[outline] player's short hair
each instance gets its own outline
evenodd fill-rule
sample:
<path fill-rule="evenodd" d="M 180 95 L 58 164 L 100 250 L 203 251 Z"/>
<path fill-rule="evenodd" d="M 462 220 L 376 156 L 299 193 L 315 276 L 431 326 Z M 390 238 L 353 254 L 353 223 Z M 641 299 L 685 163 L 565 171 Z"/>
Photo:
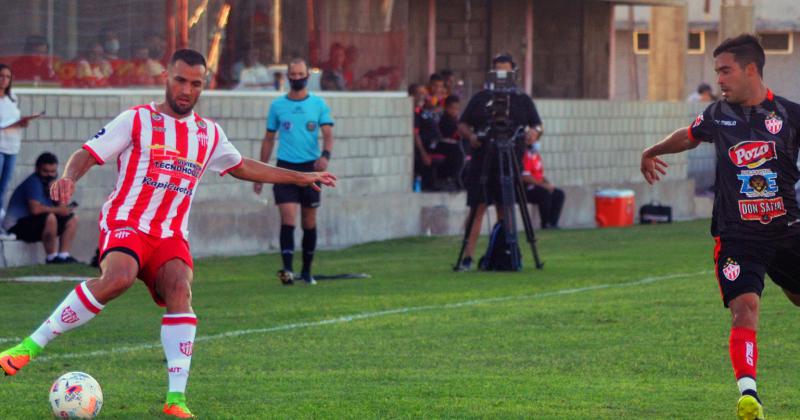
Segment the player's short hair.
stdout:
<path fill-rule="evenodd" d="M 298 57 L 294 57 L 296 58 L 291 59 L 287 65 L 287 73 L 288 75 L 288 71 L 291 66 L 297 64 L 301 64 L 305 65 L 307 73 L 308 71 L 308 65 L 305 59 Z"/>
<path fill-rule="evenodd" d="M 726 38 L 713 52 L 713 58 L 723 53 L 730 53 L 734 55 L 735 61 L 739 64 L 741 68 L 745 68 L 748 64 L 753 63 L 756 65 L 759 75 L 763 77 L 763 69 L 765 62 L 765 55 L 764 50 L 756 36 L 751 34 L 742 34 L 733 38 Z"/>
<path fill-rule="evenodd" d="M 417 90 L 420 86 L 420 85 L 416 83 L 413 83 L 408 86 L 408 90 L 407 91 L 409 96 L 413 96 L 416 94 Z"/>
<path fill-rule="evenodd" d="M 707 83 L 702 83 L 698 85 L 697 89 L 697 93 L 700 94 L 704 93 L 705 92 L 712 92 L 712 90 L 711 86 Z"/>
<path fill-rule="evenodd" d="M 516 69 L 516 64 L 513 59 L 513 56 L 509 53 L 501 53 L 497 55 L 492 59 L 492 67 L 496 66 L 499 63 L 509 63 L 511 64 L 513 69 Z"/>
<path fill-rule="evenodd" d="M 170 65 L 174 65 L 178 61 L 182 61 L 188 65 L 191 66 L 201 65 L 205 68 L 207 68 L 206 60 L 202 54 L 194 50 L 190 49 L 179 49 L 174 52 L 170 60 Z"/>
<path fill-rule="evenodd" d="M 58 160 L 56 156 L 52 153 L 48 152 L 44 152 L 37 157 L 36 162 L 36 169 L 39 169 L 42 165 L 58 164 Z"/>
<path fill-rule="evenodd" d="M 460 103 L 460 99 L 458 95 L 450 95 L 445 98 L 444 102 L 444 106 L 447 107 L 455 103 Z"/>
<path fill-rule="evenodd" d="M 444 81 L 443 77 L 438 73 L 432 73 L 429 77 L 429 83 L 432 83 L 438 81 Z"/>
<path fill-rule="evenodd" d="M 443 69 L 438 73 L 444 78 L 454 76 L 454 72 L 452 70 L 448 69 Z"/>

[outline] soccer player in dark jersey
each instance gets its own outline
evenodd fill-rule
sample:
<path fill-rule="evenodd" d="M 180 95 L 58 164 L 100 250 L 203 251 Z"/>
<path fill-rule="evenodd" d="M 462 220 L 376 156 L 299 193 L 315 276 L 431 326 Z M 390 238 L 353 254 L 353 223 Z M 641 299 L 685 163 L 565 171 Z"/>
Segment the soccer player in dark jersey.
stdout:
<path fill-rule="evenodd" d="M 764 419 L 763 408 L 756 389 L 756 367 L 758 356 L 756 337 L 759 318 L 760 296 L 764 286 L 764 275 L 768 274 L 794 305 L 800 305 L 800 217 L 794 187 L 800 176 L 797 166 L 800 119 L 800 106 L 774 94 L 763 83 L 764 51 L 756 37 L 745 34 L 722 42 L 713 52 L 722 98 L 708 106 L 689 127 L 679 129 L 660 142 L 644 151 L 641 160 L 641 171 L 648 183 L 652 184 L 665 174 L 667 164 L 657 156 L 693 149 L 702 141 L 714 143 L 717 157 L 715 195 L 711 230 L 716 242 L 714 253 L 716 274 L 724 305 L 730 309 L 732 316 L 729 350 L 734 372 L 741 395 L 737 403 L 738 419 Z"/>

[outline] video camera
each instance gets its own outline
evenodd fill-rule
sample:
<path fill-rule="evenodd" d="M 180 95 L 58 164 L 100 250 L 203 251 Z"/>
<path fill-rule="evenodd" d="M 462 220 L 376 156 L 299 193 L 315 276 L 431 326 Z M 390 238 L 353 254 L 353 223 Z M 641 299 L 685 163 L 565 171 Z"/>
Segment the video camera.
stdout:
<path fill-rule="evenodd" d="M 478 135 L 487 139 L 491 142 L 499 144 L 509 143 L 513 144 L 517 136 L 523 132 L 524 128 L 516 125 L 511 117 L 511 105 L 512 95 L 516 95 L 518 92 L 516 84 L 516 71 L 502 70 L 493 70 L 488 72 L 486 85 L 491 94 L 491 98 L 486 104 L 486 109 L 490 118 L 489 123 L 484 132 Z"/>

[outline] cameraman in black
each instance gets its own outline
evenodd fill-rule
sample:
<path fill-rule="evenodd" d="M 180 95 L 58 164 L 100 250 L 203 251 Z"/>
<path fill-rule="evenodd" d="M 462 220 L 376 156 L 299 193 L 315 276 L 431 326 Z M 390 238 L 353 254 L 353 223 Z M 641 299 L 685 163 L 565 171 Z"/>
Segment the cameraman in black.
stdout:
<path fill-rule="evenodd" d="M 470 100 L 460 119 L 459 128 L 462 137 L 468 140 L 471 147 L 471 156 L 466 179 L 466 184 L 468 195 L 466 204 L 470 207 L 476 206 L 474 219 L 459 270 L 468 271 L 471 267 L 475 246 L 481 229 L 482 221 L 487 206 L 495 203 L 498 220 L 503 219 L 500 179 L 498 175 L 499 169 L 496 162 L 487 162 L 485 186 L 481 181 L 486 156 L 489 151 L 490 139 L 480 137 L 489 127 L 492 117 L 489 112 L 489 105 L 493 99 L 493 91 L 486 89 L 475 94 Z M 542 136 L 543 130 L 541 120 L 531 97 L 521 91 L 516 90 L 510 96 L 510 118 L 519 128 L 524 126 L 526 146 L 532 144 Z M 505 53 L 496 56 L 492 61 L 494 71 L 516 71 L 516 66 L 511 55 Z M 519 167 L 522 167 L 521 162 L 522 152 L 518 156 Z M 525 149 L 520 147 L 520 153 Z"/>

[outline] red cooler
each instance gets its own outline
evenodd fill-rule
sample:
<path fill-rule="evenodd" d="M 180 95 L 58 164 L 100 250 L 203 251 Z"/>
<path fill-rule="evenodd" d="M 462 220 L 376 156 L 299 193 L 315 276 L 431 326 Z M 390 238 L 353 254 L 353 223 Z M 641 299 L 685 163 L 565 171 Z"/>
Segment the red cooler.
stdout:
<path fill-rule="evenodd" d="M 616 190 L 611 189 L 597 191 L 595 195 L 596 216 L 596 222 L 599 227 L 614 227 L 629 226 L 633 224 L 634 220 L 634 212 L 635 206 L 634 191 L 630 190 Z"/>

